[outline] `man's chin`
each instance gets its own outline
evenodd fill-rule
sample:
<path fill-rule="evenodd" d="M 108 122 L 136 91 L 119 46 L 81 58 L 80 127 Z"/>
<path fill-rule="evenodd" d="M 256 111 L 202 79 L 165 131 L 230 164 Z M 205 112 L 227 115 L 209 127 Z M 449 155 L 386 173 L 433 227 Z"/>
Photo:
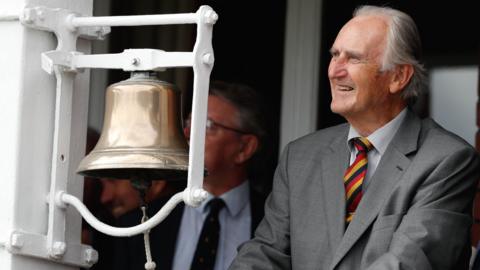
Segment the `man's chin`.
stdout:
<path fill-rule="evenodd" d="M 330 106 L 330 108 L 332 112 L 343 116 L 348 111 L 345 107 L 340 105 L 340 106 L 335 104 L 332 102 Z"/>

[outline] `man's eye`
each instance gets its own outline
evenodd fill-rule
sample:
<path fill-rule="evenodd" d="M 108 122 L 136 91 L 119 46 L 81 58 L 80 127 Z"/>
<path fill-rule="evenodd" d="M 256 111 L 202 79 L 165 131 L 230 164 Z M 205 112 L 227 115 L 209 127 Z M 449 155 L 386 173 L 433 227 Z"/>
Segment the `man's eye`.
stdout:
<path fill-rule="evenodd" d="M 360 63 L 362 62 L 360 58 L 356 57 L 351 57 L 350 59 L 349 57 L 349 62 L 355 64 Z"/>

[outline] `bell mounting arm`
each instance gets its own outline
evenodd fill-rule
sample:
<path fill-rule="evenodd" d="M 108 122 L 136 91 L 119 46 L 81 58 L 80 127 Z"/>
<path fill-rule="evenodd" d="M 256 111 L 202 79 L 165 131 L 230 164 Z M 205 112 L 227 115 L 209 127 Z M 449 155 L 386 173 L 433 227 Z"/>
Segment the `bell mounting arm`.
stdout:
<path fill-rule="evenodd" d="M 66 225 L 66 205 L 72 205 L 92 227 L 104 233 L 115 236 L 123 236 L 139 234 L 150 229 L 162 221 L 177 204 L 182 201 L 191 206 L 198 206 L 206 197 L 206 193 L 203 189 L 205 132 L 209 82 L 214 59 L 212 44 L 212 28 L 219 16 L 208 6 L 201 6 L 196 13 L 128 16 L 94 17 L 85 17 L 66 9 L 37 6 L 26 6 L 18 17 L 23 26 L 43 31 L 53 32 L 57 36 L 58 44 L 55 50 L 42 53 L 42 68 L 50 74 L 55 74 L 57 80 L 51 174 L 49 195 L 47 199 L 49 206 L 47 235 L 18 231 L 12 232 L 9 242 L 5 244 L 12 253 L 40 258 L 52 259 L 62 263 L 84 267 L 89 267 L 96 262 L 97 257 L 92 249 L 86 246 L 66 243 L 65 235 Z M 131 228 L 117 228 L 101 223 L 90 213 L 79 199 L 67 194 L 69 170 L 78 164 L 71 164 L 70 154 L 73 96 L 75 76 L 77 71 L 87 68 L 122 69 L 126 71 L 162 70 L 169 67 L 193 67 L 194 74 L 193 87 L 192 118 L 187 189 L 173 196 L 164 208 L 163 208 L 147 222 Z M 169 52 L 151 49 L 129 49 L 119 54 L 84 55 L 76 50 L 77 38 L 102 39 L 110 32 L 110 27 L 116 26 L 166 25 L 168 24 L 197 24 L 197 32 L 196 41 L 192 52 Z M 29 242 L 30 246 L 22 244 Z"/>

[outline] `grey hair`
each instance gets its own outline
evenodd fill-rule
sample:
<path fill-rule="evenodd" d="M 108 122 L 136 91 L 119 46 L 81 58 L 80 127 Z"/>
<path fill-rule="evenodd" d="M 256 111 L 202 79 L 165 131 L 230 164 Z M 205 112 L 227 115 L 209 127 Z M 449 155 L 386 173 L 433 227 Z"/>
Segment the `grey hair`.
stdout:
<path fill-rule="evenodd" d="M 420 59 L 422 50 L 419 32 L 415 23 L 409 15 L 401 11 L 388 7 L 382 7 L 366 5 L 357 8 L 353 13 L 353 17 L 362 16 L 380 16 L 386 18 L 389 26 L 386 49 L 383 58 L 381 71 L 392 70 L 396 65 L 408 64 L 413 66 L 414 70 L 413 75 L 409 82 L 406 86 L 402 93 L 403 99 L 412 104 L 427 85 L 427 79 L 426 70 Z"/>
<path fill-rule="evenodd" d="M 237 115 L 238 119 L 239 129 L 247 133 L 250 133 L 258 137 L 261 142 L 266 135 L 266 131 L 264 128 L 264 119 L 262 111 L 262 102 L 260 94 L 250 87 L 246 85 L 237 83 L 229 83 L 221 81 L 213 81 L 210 86 L 209 95 L 217 96 L 224 99 L 232 104 L 237 109 L 238 113 Z"/>

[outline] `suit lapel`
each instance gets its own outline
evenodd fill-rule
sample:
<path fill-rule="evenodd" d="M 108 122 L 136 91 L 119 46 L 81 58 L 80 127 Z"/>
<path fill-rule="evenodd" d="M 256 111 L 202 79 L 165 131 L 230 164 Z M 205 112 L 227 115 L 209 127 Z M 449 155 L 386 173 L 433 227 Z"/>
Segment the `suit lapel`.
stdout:
<path fill-rule="evenodd" d="M 384 201 L 389 197 L 394 185 L 398 182 L 406 169 L 409 165 L 410 161 L 405 155 L 417 150 L 417 142 L 420 131 L 421 124 L 419 119 L 412 113 L 408 111 L 405 120 L 400 127 L 387 149 L 370 181 L 369 186 L 358 207 L 355 216 L 345 233 L 337 249 L 332 262 L 331 270 L 336 266 L 374 221 L 384 204 Z"/>
<path fill-rule="evenodd" d="M 328 224 L 328 233 L 331 246 L 334 251 L 343 236 L 345 224 L 344 221 L 345 211 L 344 186 L 342 181 L 344 172 L 348 163 L 349 157 L 349 152 L 346 140 L 348 132 L 348 127 L 342 135 L 338 136 L 330 146 L 330 154 L 325 154 L 322 159 L 322 176 L 323 190 L 325 201 L 323 202 Z"/>

